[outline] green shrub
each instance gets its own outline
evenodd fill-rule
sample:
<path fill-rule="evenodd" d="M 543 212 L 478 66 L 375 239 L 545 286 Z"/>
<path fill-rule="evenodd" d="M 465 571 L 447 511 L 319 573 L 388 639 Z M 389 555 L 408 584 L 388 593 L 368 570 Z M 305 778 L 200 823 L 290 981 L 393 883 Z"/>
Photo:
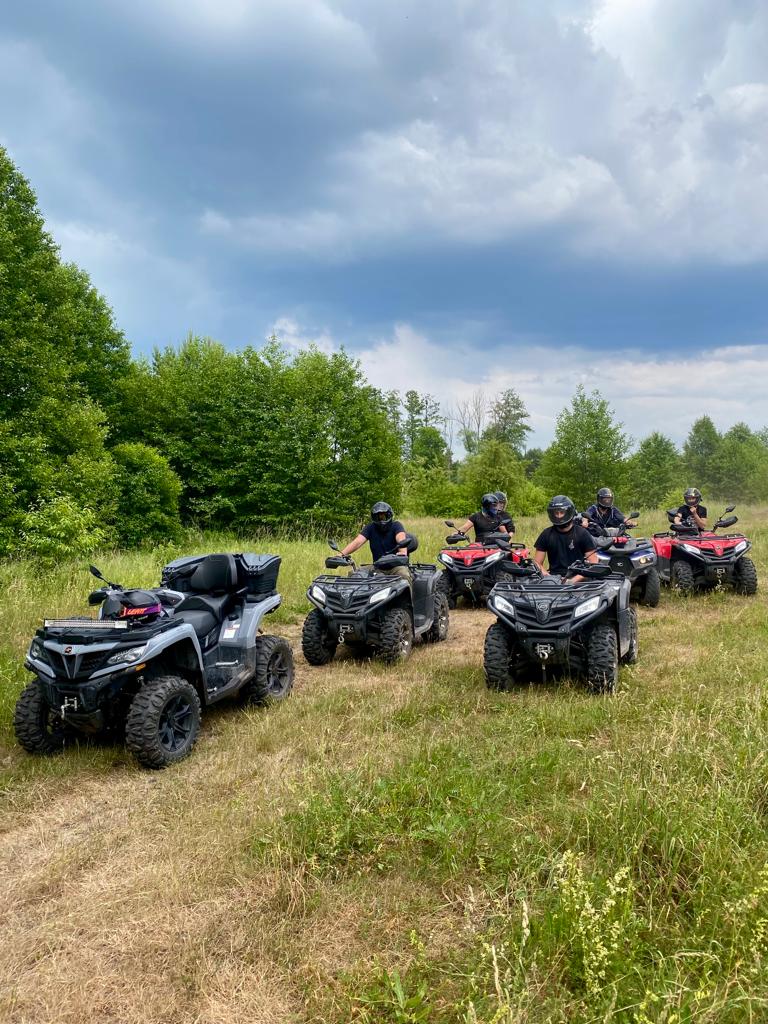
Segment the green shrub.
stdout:
<path fill-rule="evenodd" d="M 153 448 L 138 442 L 117 445 L 112 452 L 116 467 L 117 500 L 115 528 L 121 544 L 134 547 L 144 541 L 161 542 L 176 539 L 180 533 L 179 504 L 182 484 L 164 456 Z"/>
<path fill-rule="evenodd" d="M 98 514 L 90 508 L 81 508 L 71 497 L 60 495 L 37 505 L 22 517 L 20 544 L 16 546 L 21 553 L 35 556 L 47 562 L 79 557 L 92 551 L 106 540 L 106 531 L 100 526 Z"/>

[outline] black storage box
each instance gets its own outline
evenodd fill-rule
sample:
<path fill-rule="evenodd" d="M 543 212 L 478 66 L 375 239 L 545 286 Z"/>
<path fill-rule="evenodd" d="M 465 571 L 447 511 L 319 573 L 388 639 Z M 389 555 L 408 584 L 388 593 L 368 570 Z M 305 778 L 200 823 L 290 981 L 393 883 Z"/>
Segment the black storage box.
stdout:
<path fill-rule="evenodd" d="M 277 592 L 277 582 L 281 560 L 280 556 L 268 554 L 241 553 L 233 555 L 237 564 L 238 576 L 238 587 L 247 587 L 248 597 L 260 599 Z M 162 568 L 161 586 L 184 593 L 191 593 L 190 578 L 198 566 L 207 556 L 203 555 L 182 556 Z"/>

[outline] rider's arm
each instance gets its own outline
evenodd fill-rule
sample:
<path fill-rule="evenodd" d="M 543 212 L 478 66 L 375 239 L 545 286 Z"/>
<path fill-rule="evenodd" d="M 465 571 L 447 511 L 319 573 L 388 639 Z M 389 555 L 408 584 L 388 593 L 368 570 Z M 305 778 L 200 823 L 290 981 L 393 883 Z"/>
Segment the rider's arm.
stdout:
<path fill-rule="evenodd" d="M 535 564 L 541 568 L 543 575 L 549 575 L 548 571 L 544 567 L 544 563 L 546 555 L 546 551 L 537 549 L 535 552 L 534 559 Z"/>
<path fill-rule="evenodd" d="M 466 534 L 468 530 L 474 527 L 474 525 L 470 519 L 467 519 L 463 525 L 459 527 L 458 532 Z"/>
<path fill-rule="evenodd" d="M 367 539 L 364 534 L 360 533 L 357 537 L 342 549 L 341 554 L 346 556 L 356 551 L 366 543 Z"/>
<path fill-rule="evenodd" d="M 706 527 L 706 516 L 702 517 L 696 511 L 692 509 L 691 511 L 691 515 L 695 523 L 702 529 Z"/>
<path fill-rule="evenodd" d="M 395 540 L 399 544 L 404 542 L 406 538 L 406 531 L 401 531 L 396 534 Z M 407 552 L 405 548 L 398 548 L 397 554 L 406 556 Z"/>

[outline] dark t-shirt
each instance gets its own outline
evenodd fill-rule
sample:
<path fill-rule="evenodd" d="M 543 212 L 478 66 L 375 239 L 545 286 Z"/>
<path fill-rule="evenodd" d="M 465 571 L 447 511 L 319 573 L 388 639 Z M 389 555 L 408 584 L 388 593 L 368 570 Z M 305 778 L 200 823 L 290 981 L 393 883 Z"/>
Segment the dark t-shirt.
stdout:
<path fill-rule="evenodd" d="M 582 559 L 588 553 L 595 550 L 595 543 L 593 538 L 585 528 L 575 524 L 572 529 L 566 532 L 560 532 L 554 526 L 544 529 L 536 540 L 534 546 L 536 550 L 546 552 L 550 573 L 557 575 L 564 575 L 571 564 Z"/>
<path fill-rule="evenodd" d="M 396 553 L 397 547 L 396 535 L 405 532 L 405 527 L 398 521 L 394 520 L 386 524 L 386 529 L 382 530 L 379 524 L 371 522 L 362 528 L 361 533 L 365 536 L 369 543 L 373 560 L 374 562 L 387 553 Z"/>
<path fill-rule="evenodd" d="M 686 524 L 689 523 L 696 527 L 698 526 L 692 518 L 690 514 L 692 508 L 694 509 L 700 518 L 705 519 L 707 515 L 707 511 L 706 507 L 700 504 L 696 506 L 690 506 L 684 504 L 678 508 L 677 515 L 680 515 L 682 524 Z"/>
<path fill-rule="evenodd" d="M 585 512 L 585 516 L 590 520 L 594 521 L 605 528 L 618 528 L 624 523 L 625 519 L 624 515 L 613 505 L 608 510 L 596 504 L 592 504 Z"/>
<path fill-rule="evenodd" d="M 505 512 L 501 512 L 500 515 L 500 525 L 504 526 L 511 535 L 515 532 L 515 527 L 513 519 Z"/>
<path fill-rule="evenodd" d="M 490 518 L 480 511 L 469 516 L 469 521 L 473 524 L 476 540 L 481 541 L 488 533 L 497 532 L 504 521 L 503 515 L 498 518 Z"/>

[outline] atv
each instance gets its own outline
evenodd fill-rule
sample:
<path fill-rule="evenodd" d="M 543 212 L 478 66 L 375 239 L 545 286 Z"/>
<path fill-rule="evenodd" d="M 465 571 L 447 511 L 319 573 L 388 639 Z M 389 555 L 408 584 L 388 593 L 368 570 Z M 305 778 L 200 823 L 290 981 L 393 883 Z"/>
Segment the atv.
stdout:
<path fill-rule="evenodd" d="M 284 638 L 260 634 L 262 619 L 282 603 L 276 588 L 280 562 L 278 555 L 215 554 L 179 558 L 162 569 L 162 586 L 147 590 L 128 589 L 107 580 L 94 565 L 89 569 L 104 585 L 90 594 L 88 604 L 99 607 L 98 618 L 47 619 L 32 640 L 24 665 L 35 677 L 20 694 L 13 717 L 17 741 L 30 753 L 52 754 L 80 736 L 91 734 L 124 735 L 126 745 L 141 765 L 159 770 L 189 755 L 199 733 L 201 708 L 235 695 L 257 705 L 282 700 L 291 692 L 294 674 L 292 649 Z"/>
<path fill-rule="evenodd" d="M 625 574 L 631 583 L 630 600 L 646 606 L 657 607 L 660 597 L 660 577 L 656 566 L 657 558 L 652 542 L 646 538 L 632 538 L 628 531 L 633 528 L 623 524 L 619 527 L 605 527 L 596 520 L 589 519 L 586 527 L 595 539 L 599 562 L 609 564 L 612 571 Z M 628 518 L 633 520 L 638 518 L 640 512 L 631 512 Z"/>
<path fill-rule="evenodd" d="M 438 578 L 437 588 L 446 595 L 450 609 L 455 608 L 460 597 L 464 597 L 474 605 L 485 602 L 496 581 L 513 578 L 509 575 L 511 565 L 528 556 L 528 552 L 524 544 L 512 541 L 509 534 L 501 532 L 487 534 L 482 541 L 471 542 L 465 533 L 456 530 L 454 522 L 446 520 L 444 524 L 456 531 L 446 537 L 447 548 L 440 551 L 438 559 L 444 567 Z"/>
<path fill-rule="evenodd" d="M 489 595 L 488 608 L 498 617 L 485 634 L 484 669 L 487 686 L 495 690 L 507 690 L 537 677 L 544 681 L 551 672 L 584 677 L 592 692 L 613 693 L 617 685 L 619 664 L 634 664 L 638 651 L 637 613 L 629 601 L 631 582 L 623 573 L 612 572 L 609 564 L 577 562 L 569 568 L 568 576 L 583 575 L 586 581 L 571 584 L 557 576 L 544 575 L 534 562 L 528 560 L 516 566 L 512 573 L 517 579 L 497 583 Z"/>
<path fill-rule="evenodd" d="M 697 589 L 711 589 L 728 583 L 738 594 L 755 595 L 758 585 L 757 571 L 753 560 L 745 556 L 752 546 L 750 541 L 741 533 L 716 534 L 718 529 L 726 529 L 738 522 L 738 517 L 730 515 L 736 505 L 729 505 L 711 530 L 702 530 L 690 521 L 678 524 L 674 522 L 677 510 L 666 510 L 670 525 L 669 531 L 653 534 L 653 545 L 657 555 L 659 572 L 662 581 L 686 595 Z"/>
<path fill-rule="evenodd" d="M 326 569 L 352 568 L 348 576 L 322 575 L 314 579 L 307 592 L 308 600 L 315 606 L 306 617 L 302 633 L 302 650 L 307 661 L 316 666 L 328 663 L 334 656 L 338 645 L 342 643 L 354 651 L 374 654 L 387 663 L 395 663 L 409 657 L 415 638 L 429 644 L 446 640 L 449 624 L 448 599 L 437 588 L 437 568 L 429 564 L 411 564 L 412 586 L 403 576 L 387 574 L 384 570 L 410 565 L 408 556 L 417 549 L 418 541 L 410 534 L 399 548 L 405 548 L 408 554 L 387 553 L 371 565 L 358 567 L 350 557 L 341 554 L 335 541 L 329 541 L 330 547 L 339 554 L 326 558 Z"/>

